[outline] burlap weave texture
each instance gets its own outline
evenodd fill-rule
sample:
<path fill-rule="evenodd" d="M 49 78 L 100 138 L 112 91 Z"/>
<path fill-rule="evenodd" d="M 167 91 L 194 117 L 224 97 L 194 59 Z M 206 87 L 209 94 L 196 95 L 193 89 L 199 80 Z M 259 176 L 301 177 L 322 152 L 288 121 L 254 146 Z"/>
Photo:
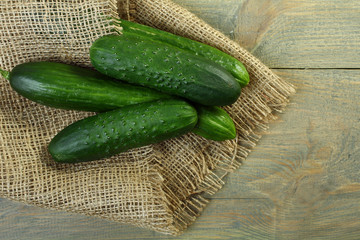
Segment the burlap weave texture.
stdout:
<path fill-rule="evenodd" d="M 114 0 L 74 0 L 24 1 L 6 0 L 0 2 L 0 68 L 10 70 L 17 64 L 30 61 L 50 60 L 90 67 L 88 50 L 92 42 L 100 36 L 110 33 L 114 27 L 120 27 L 112 22 L 111 18 L 121 17 L 162 29 L 212 45 L 240 59 L 247 67 L 251 76 L 251 83 L 243 92 L 239 100 L 231 106 L 226 108 L 235 121 L 238 133 L 237 140 L 218 142 L 209 141 L 193 134 L 126 152 L 105 160 L 71 165 L 54 164 L 45 148 L 55 134 L 70 123 L 95 113 L 60 110 L 42 106 L 25 99 L 12 90 L 6 79 L 0 79 L 0 196 L 47 208 L 58 209 L 90 215 L 147 228 L 173 235 L 181 233 L 201 212 L 207 201 L 202 195 L 204 193 L 213 194 L 224 184 L 222 179 L 228 172 L 237 168 L 255 145 L 259 136 L 254 131 L 265 128 L 268 120 L 274 118 L 273 111 L 281 111 L 286 104 L 289 95 L 294 91 L 292 86 L 281 80 L 253 56 L 222 34 L 189 12 L 170 1 L 164 0 L 127 0 L 118 2 Z"/>

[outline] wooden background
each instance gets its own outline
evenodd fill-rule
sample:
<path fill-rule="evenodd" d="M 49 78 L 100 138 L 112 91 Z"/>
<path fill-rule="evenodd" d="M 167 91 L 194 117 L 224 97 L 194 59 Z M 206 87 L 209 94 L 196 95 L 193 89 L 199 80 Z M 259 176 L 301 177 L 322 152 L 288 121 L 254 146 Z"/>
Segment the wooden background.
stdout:
<path fill-rule="evenodd" d="M 75 214 L 46 210 L 6 200 L 0 198 L 0 239 L 189 239 L 360 239 L 360 95 L 360 1 L 354 0 L 176 0 L 180 5 L 184 6 L 239 43 L 260 59 L 282 77 L 297 86 L 297 94 L 291 99 L 291 103 L 277 121 L 271 124 L 269 129 L 241 168 L 227 177 L 225 187 L 213 197 L 211 202 L 196 222 L 181 237 L 170 237 L 146 230 Z"/>

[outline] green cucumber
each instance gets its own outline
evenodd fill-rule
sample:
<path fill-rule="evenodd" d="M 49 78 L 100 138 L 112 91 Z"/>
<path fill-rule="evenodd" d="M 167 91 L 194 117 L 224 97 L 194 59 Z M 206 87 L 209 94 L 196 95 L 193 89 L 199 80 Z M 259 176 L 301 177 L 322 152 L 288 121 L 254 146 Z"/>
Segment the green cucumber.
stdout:
<path fill-rule="evenodd" d="M 146 37 L 128 33 L 120 35 L 108 35 L 101 37 L 94 42 L 90 49 L 90 55 L 93 66 L 100 72 L 111 77 L 155 89 L 168 94 L 179 96 L 200 104 L 221 106 L 233 104 L 238 98 L 241 92 L 241 87 L 232 75 L 225 69 L 214 62 L 189 52 L 170 45 L 151 40 Z"/>
<path fill-rule="evenodd" d="M 182 49 L 190 51 L 198 55 L 202 56 L 219 64 L 229 71 L 236 79 L 243 88 L 248 84 L 250 79 L 247 71 L 244 65 L 240 61 L 233 57 L 223 52 L 218 49 L 191 39 L 179 36 L 171 33 L 147 26 L 133 22 L 120 19 L 120 24 L 123 30 L 122 31 L 123 34 L 131 33 L 138 34 L 145 37 L 148 37 L 154 40 L 173 45 Z"/>
<path fill-rule="evenodd" d="M 32 62 L 18 65 L 9 73 L 9 80 L 12 88 L 21 95 L 35 102 L 48 106 L 57 108 L 99 112 L 106 111 L 133 104 L 167 98 L 171 98 L 171 96 L 151 89 L 114 80 L 96 71 L 71 65 L 52 62 Z"/>
<path fill-rule="evenodd" d="M 234 122 L 228 114 L 224 109 L 218 107 L 196 106 L 196 108 L 198 115 L 198 122 L 192 132 L 203 137 L 207 139 L 218 141 L 222 141 L 230 139 L 234 139 L 236 136 L 236 130 Z"/>
<path fill-rule="evenodd" d="M 12 87 L 16 91 L 21 95 L 31 100 L 47 106 L 65 109 L 85 111 L 102 112 L 111 110 L 125 106 L 162 99 L 174 98 L 175 97 L 150 89 L 125 83 L 120 81 L 116 81 L 96 71 L 76 66 L 52 62 L 33 62 L 31 63 L 24 63 L 15 67 L 11 73 L 0 69 L 0 73 L 9 80 Z M 213 140 L 222 139 L 222 140 L 229 139 L 233 136 L 223 129 L 232 130 L 233 123 L 225 119 L 231 118 L 224 111 L 220 111 L 218 107 L 214 106 L 208 106 L 196 105 L 196 108 L 200 114 L 198 123 L 192 131 L 205 138 Z M 203 112 L 211 112 L 211 114 L 203 114 Z"/>
<path fill-rule="evenodd" d="M 159 142 L 182 135 L 192 130 L 197 122 L 197 113 L 193 106 L 182 100 L 171 99 L 159 100 L 152 102 L 141 103 L 136 105 L 128 106 L 79 120 L 60 131 L 51 141 L 48 147 L 49 152 L 56 162 L 67 163 L 72 163 L 96 160 L 109 157 L 127 150 Z"/>

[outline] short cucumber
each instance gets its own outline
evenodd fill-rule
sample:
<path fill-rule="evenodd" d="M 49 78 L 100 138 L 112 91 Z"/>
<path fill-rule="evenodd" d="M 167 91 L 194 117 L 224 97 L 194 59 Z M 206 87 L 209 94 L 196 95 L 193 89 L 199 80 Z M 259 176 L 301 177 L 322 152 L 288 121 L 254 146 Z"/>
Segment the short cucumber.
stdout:
<path fill-rule="evenodd" d="M 218 49 L 202 43 L 164 31 L 154 28 L 133 22 L 120 19 L 120 24 L 123 29 L 122 32 L 123 34 L 132 33 L 151 38 L 153 40 L 154 40 L 173 45 L 182 49 L 190 51 L 198 55 L 202 56 L 219 64 L 229 71 L 236 79 L 243 88 L 248 84 L 250 79 L 247 71 L 245 67 L 242 62 L 231 56 L 223 52 Z"/>
<path fill-rule="evenodd" d="M 72 124 L 60 131 L 51 141 L 48 147 L 49 152 L 56 162 L 67 163 L 71 163 L 89 161 L 105 158 L 130 149 L 155 143 L 182 135 L 192 130 L 197 122 L 197 113 L 193 106 L 182 100 L 169 99 L 137 104 L 102 113 L 83 119 Z"/>
<path fill-rule="evenodd" d="M 92 45 L 90 49 L 90 55 L 93 66 L 102 73 L 111 77 L 155 89 L 168 94 L 179 96 L 204 105 L 214 105 L 218 106 L 229 105 L 235 102 L 238 98 L 241 92 L 241 87 L 232 75 L 225 69 L 212 61 L 206 59 L 189 52 L 167 44 L 163 44 L 135 34 L 107 35 L 96 40 Z"/>
<path fill-rule="evenodd" d="M 196 108 L 198 115 L 198 122 L 192 132 L 203 137 L 207 139 L 218 141 L 222 141 L 230 139 L 234 139 L 236 136 L 236 130 L 234 122 L 228 114 L 224 109 L 218 107 L 196 106 Z"/>
<path fill-rule="evenodd" d="M 99 112 L 111 110 L 120 107 L 160 99 L 171 98 L 171 96 L 151 89 L 114 80 L 96 71 L 76 66 L 53 62 L 31 62 L 18 65 L 9 73 L 9 80 L 13 89 L 23 96 L 33 101 L 49 106 L 57 108 Z"/>

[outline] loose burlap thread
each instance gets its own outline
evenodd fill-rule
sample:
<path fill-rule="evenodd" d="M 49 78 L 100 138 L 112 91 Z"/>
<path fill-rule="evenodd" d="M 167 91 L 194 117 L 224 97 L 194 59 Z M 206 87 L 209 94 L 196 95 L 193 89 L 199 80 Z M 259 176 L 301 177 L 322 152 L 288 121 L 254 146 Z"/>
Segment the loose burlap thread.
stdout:
<path fill-rule="evenodd" d="M 43 106 L 25 99 L 12 90 L 7 80 L 0 78 L 0 196 L 10 199 L 47 208 L 72 212 L 99 217 L 123 223 L 131 224 L 167 234 L 180 234 L 194 221 L 209 201 L 203 195 L 216 193 L 224 184 L 223 177 L 240 166 L 260 137 L 258 132 L 267 128 L 268 121 L 274 119 L 276 112 L 281 112 L 288 102 L 288 98 L 294 91 L 292 86 L 275 75 L 255 57 L 188 11 L 168 0 L 71 0 L 34 0 L 24 1 L 6 0 L 0 2 L 0 68 L 10 70 L 19 63 L 46 60 L 91 67 L 88 51 L 91 44 L 98 37 L 111 33 L 114 28 L 121 32 L 121 23 L 114 22 L 113 18 L 120 17 L 155 27 L 203 42 L 218 48 L 242 61 L 249 71 L 251 78 L 249 86 L 243 89 L 242 95 L 236 103 L 226 108 L 236 124 L 238 134 L 235 140 L 220 142 L 209 141 L 190 133 L 178 138 L 132 150 L 104 160 L 67 165 L 54 163 L 47 151 L 47 146 L 52 137 L 59 131 L 72 122 L 94 114 L 85 112 L 61 110 Z"/>

